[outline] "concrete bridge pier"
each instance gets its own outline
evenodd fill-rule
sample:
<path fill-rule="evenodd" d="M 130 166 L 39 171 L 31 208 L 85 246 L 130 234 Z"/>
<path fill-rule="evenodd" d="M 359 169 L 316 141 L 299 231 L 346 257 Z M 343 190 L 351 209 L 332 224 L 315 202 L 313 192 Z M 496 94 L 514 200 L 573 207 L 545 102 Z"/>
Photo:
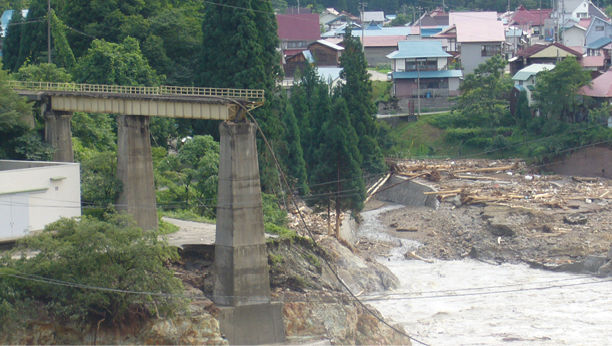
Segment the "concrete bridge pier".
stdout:
<path fill-rule="evenodd" d="M 282 304 L 272 304 L 270 300 L 270 289 L 264 229 L 262 202 L 257 151 L 255 139 L 256 125 L 249 123 L 233 123 L 225 122 L 220 125 L 220 154 L 218 200 L 215 250 L 213 300 L 221 310 L 219 317 L 221 331 L 232 345 L 280 343 L 284 341 L 284 324 L 282 318 Z"/>
<path fill-rule="evenodd" d="M 123 183 L 123 190 L 116 202 L 118 211 L 125 211 L 133 215 L 135 220 L 143 230 L 157 229 L 158 225 L 152 158 L 149 126 L 151 117 L 134 115 L 117 115 L 118 132 L 117 147 L 117 176 Z"/>
<path fill-rule="evenodd" d="M 45 120 L 45 140 L 56 149 L 53 155 L 53 161 L 60 162 L 74 162 L 74 158 L 71 137 L 71 128 L 70 121 L 74 112 L 58 111 L 43 111 Z"/>

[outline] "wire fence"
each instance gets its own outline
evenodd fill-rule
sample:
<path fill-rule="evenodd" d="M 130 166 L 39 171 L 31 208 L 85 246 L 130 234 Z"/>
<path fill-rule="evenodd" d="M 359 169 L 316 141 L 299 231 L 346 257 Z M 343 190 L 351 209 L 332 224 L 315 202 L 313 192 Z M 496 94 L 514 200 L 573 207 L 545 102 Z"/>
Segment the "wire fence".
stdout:
<path fill-rule="evenodd" d="M 57 91 L 78 92 L 101 93 L 126 94 L 139 95 L 172 95 L 210 97 L 218 97 L 249 101 L 260 103 L 264 101 L 264 90 L 258 89 L 241 89 L 219 88 L 186 87 L 174 86 L 160 86 L 156 87 L 134 86 L 107 85 L 91 84 L 65 83 L 38 82 L 23 81 L 9 81 L 9 85 L 15 90 L 30 91 Z"/>

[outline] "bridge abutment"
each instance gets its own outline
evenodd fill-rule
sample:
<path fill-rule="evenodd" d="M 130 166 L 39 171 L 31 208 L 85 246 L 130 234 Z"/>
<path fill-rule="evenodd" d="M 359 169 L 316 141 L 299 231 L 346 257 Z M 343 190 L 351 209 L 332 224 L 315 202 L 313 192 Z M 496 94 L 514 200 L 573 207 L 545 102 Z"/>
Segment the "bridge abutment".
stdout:
<path fill-rule="evenodd" d="M 53 155 L 53 161 L 60 162 L 74 162 L 74 157 L 73 153 L 70 121 L 74 112 L 58 111 L 44 111 L 45 125 L 45 140 L 56 149 Z"/>
<path fill-rule="evenodd" d="M 151 117 L 132 115 L 117 115 L 118 134 L 117 139 L 117 177 L 123 182 L 123 189 L 117 201 L 117 210 L 129 212 L 143 230 L 157 229 L 158 225 L 154 180 L 149 127 Z"/>
<path fill-rule="evenodd" d="M 215 278 L 213 290 L 213 301 L 222 309 L 219 318 L 221 330 L 226 336 L 231 344 L 264 344 L 284 342 L 284 325 L 282 319 L 282 304 L 272 304 L 270 300 L 270 289 L 263 219 L 263 212 L 256 142 L 255 143 L 256 125 L 249 123 L 231 123 L 225 122 L 220 125 L 221 140 L 220 146 L 219 181 L 215 250 Z"/>

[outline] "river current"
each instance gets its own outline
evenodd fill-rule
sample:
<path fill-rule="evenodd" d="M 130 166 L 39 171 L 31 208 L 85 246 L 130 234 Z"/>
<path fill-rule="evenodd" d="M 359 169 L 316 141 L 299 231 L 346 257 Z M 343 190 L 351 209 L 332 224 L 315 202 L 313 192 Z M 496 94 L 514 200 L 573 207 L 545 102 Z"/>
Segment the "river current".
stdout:
<path fill-rule="evenodd" d="M 415 242 L 397 239 L 384 231 L 384 227 L 378 220 L 378 214 L 402 206 L 387 206 L 379 209 L 362 213 L 364 220 L 358 234 L 363 238 L 394 243 L 403 245 L 393 249 L 389 258 L 379 258 L 380 262 L 391 270 L 400 279 L 400 287 L 393 291 L 362 297 L 364 301 L 376 307 L 389 322 L 402 325 L 411 336 L 432 346 L 453 345 L 510 345 L 515 346 L 534 345 L 612 345 L 612 329 L 609 324 L 612 320 L 612 281 L 579 274 L 561 273 L 532 269 L 525 265 L 491 265 L 474 260 L 425 262 L 417 260 L 405 260 L 403 254 L 407 251 L 414 251 L 420 245 Z"/>

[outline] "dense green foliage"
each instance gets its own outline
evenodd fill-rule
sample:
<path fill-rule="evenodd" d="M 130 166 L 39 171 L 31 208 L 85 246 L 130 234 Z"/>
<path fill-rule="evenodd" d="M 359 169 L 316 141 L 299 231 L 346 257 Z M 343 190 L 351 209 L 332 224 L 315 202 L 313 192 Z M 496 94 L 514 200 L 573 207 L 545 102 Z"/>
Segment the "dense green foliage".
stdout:
<path fill-rule="evenodd" d="M 28 251 L 38 251 L 34 257 L 14 260 L 8 254 L 0 259 L 3 273 L 14 273 L 20 277 L 0 275 L 0 287 L 9 287 L 0 291 L 0 309 L 23 306 L 25 297 L 40 301 L 49 313 L 67 322 L 80 323 L 103 320 L 116 324 L 137 317 L 171 314 L 184 308 L 185 299 L 181 298 L 183 288 L 181 283 L 165 265 L 178 259 L 176 248 L 170 246 L 153 231 L 142 232 L 126 214 L 113 214 L 105 221 L 85 217 L 81 220 L 73 219 L 62 219 L 46 226 L 42 233 L 22 240 L 22 250 L 27 246 Z M 133 294 L 124 291 L 149 292 L 153 294 L 167 294 L 172 296 Z M 52 284 L 51 279 L 72 284 L 64 285 Z"/>
<path fill-rule="evenodd" d="M 26 99 L 18 96 L 16 92 L 7 84 L 9 77 L 6 71 L 0 69 L 0 139 L 0 158 L 6 159 L 27 160 L 51 160 L 54 151 L 52 147 L 43 141 L 37 127 L 31 128 L 29 122 L 34 120 L 32 113 L 32 105 L 26 102 Z"/>
<path fill-rule="evenodd" d="M 577 107 L 582 103 L 582 98 L 576 93 L 582 86 L 586 85 L 591 81 L 590 72 L 583 69 L 573 56 L 558 62 L 553 70 L 539 72 L 533 98 L 537 101 L 537 105 L 543 115 L 547 117 L 556 116 L 562 120 L 571 121 L 575 121 L 574 114 L 578 111 Z"/>
<path fill-rule="evenodd" d="M 215 208 L 216 210 L 219 161 L 219 143 L 214 141 L 211 136 L 195 136 L 194 138 L 188 139 L 178 151 L 178 155 L 167 155 L 167 152 L 155 159 L 155 178 L 157 189 L 157 200 L 162 208 L 172 209 L 178 207 L 196 210 L 200 216 L 213 217 Z"/>
<path fill-rule="evenodd" d="M 3 43 L 2 52 L 2 58 L 3 68 L 9 71 L 16 71 L 21 64 L 19 62 L 19 49 L 21 42 L 21 35 L 24 19 L 20 7 L 16 7 L 7 29 Z"/>
<path fill-rule="evenodd" d="M 157 75 L 155 70 L 149 66 L 148 62 L 141 53 L 138 41 L 128 37 L 122 43 L 118 44 L 98 40 L 93 42 L 86 55 L 81 58 L 78 62 L 75 71 L 75 80 L 80 83 L 137 86 L 156 86 L 161 84 L 162 79 Z"/>

